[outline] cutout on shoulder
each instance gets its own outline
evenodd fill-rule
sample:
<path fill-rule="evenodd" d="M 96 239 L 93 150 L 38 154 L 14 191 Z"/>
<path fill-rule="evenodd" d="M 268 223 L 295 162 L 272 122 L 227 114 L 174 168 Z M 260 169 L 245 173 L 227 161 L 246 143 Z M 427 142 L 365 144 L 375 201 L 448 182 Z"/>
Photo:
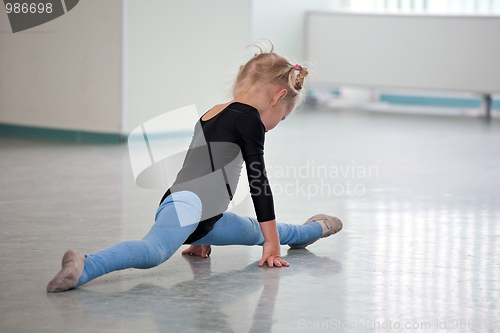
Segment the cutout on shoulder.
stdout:
<path fill-rule="evenodd" d="M 204 114 L 201 119 L 203 121 L 207 121 L 213 118 L 214 117 L 227 107 L 232 102 L 227 102 L 229 103 L 221 104 L 215 106 Z"/>

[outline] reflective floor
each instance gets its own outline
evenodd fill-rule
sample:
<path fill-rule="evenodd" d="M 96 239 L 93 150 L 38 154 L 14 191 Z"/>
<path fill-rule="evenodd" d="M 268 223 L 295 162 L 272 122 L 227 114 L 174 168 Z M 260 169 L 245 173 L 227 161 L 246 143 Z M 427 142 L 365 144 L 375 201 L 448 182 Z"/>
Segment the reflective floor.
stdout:
<path fill-rule="evenodd" d="M 96 146 L 0 138 L 0 332 L 298 332 L 323 330 L 365 332 L 411 329 L 430 332 L 500 332 L 500 121 L 479 119 L 303 109 L 288 118 L 266 136 L 266 162 L 274 196 L 278 221 L 299 224 L 317 213 L 336 215 L 345 223 L 340 234 L 319 241 L 304 250 L 291 250 L 282 245 L 282 256 L 292 265 L 287 268 L 258 268 L 262 248 L 238 246 L 214 247 L 210 259 L 182 256 L 179 251 L 165 263 L 153 269 L 119 271 L 100 277 L 77 289 L 63 293 L 47 294 L 44 287 L 59 269 L 63 253 L 70 247 L 89 254 L 125 239 L 142 239 L 154 222 L 154 213 L 164 191 L 143 189 L 135 186 L 126 146 Z M 241 214 L 254 215 L 249 197 L 235 211 Z"/>

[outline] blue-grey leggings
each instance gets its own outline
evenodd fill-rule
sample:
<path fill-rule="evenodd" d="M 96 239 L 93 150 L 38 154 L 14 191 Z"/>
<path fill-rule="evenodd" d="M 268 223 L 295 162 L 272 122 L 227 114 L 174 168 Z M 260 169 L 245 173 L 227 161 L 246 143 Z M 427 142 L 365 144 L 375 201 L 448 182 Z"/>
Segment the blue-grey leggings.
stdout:
<path fill-rule="evenodd" d="M 196 228 L 201 217 L 202 205 L 198 196 L 189 190 L 171 193 L 158 208 L 154 224 L 148 234 L 141 240 L 133 240 L 123 241 L 95 253 L 85 255 L 85 261 L 84 270 L 78 282 L 78 287 L 98 277 L 113 271 L 131 268 L 145 269 L 154 267 L 164 262 L 173 255 Z M 263 245 L 264 239 L 257 220 L 252 217 L 245 217 L 226 211 L 208 234 L 192 244 L 222 245 Z M 322 229 L 319 223 L 314 221 L 305 225 L 297 225 L 281 223 L 277 223 L 277 227 L 281 244 L 301 245 L 313 241 L 322 235 Z"/>

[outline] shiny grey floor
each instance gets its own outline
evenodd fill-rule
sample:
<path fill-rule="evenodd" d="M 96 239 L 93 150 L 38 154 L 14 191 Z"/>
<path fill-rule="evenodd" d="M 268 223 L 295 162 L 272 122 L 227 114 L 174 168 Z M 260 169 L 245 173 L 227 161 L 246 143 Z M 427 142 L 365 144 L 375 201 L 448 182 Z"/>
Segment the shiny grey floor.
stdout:
<path fill-rule="evenodd" d="M 94 146 L 0 138 L 0 332 L 296 332 L 340 329 L 355 332 L 390 331 L 389 327 L 410 327 L 429 332 L 491 332 L 500 330 L 500 122 L 471 118 L 439 117 L 305 109 L 288 118 L 266 136 L 266 161 L 273 190 L 278 221 L 299 224 L 318 212 L 336 215 L 344 221 L 344 228 L 340 233 L 311 245 L 307 250 L 290 250 L 284 245 L 281 253 L 292 265 L 288 268 L 258 268 L 261 248 L 240 246 L 214 247 L 210 260 L 183 256 L 179 251 L 165 263 L 153 269 L 119 271 L 99 278 L 75 290 L 56 294 L 47 294 L 44 287 L 59 269 L 62 255 L 69 247 L 89 254 L 122 240 L 142 238 L 154 222 L 154 213 L 163 191 L 141 189 L 134 184 L 126 146 Z M 238 213 L 252 215 L 252 207 L 248 200 Z"/>

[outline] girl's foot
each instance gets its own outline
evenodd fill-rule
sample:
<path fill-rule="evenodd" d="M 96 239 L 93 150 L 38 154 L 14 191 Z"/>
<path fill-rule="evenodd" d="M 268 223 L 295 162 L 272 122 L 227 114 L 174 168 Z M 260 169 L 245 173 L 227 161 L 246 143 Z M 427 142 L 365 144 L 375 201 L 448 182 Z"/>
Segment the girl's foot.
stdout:
<path fill-rule="evenodd" d="M 342 222 L 338 218 L 324 214 L 318 214 L 308 219 L 304 224 L 304 225 L 313 221 L 317 222 L 321 225 L 322 229 L 322 235 L 316 239 L 306 244 L 300 245 L 288 245 L 293 249 L 302 249 L 315 242 L 319 239 L 327 237 L 338 232 L 342 229 Z"/>
<path fill-rule="evenodd" d="M 81 254 L 76 250 L 70 249 L 64 255 L 62 261 L 62 268 L 54 278 L 48 283 L 47 288 L 47 292 L 59 292 L 68 290 L 76 287 L 81 276 L 83 272 L 84 264 L 85 260 L 85 256 Z"/>
<path fill-rule="evenodd" d="M 183 251 L 182 252 L 183 256 L 185 254 L 200 256 L 203 258 L 208 258 L 211 253 L 211 245 L 191 245 L 189 248 Z"/>

